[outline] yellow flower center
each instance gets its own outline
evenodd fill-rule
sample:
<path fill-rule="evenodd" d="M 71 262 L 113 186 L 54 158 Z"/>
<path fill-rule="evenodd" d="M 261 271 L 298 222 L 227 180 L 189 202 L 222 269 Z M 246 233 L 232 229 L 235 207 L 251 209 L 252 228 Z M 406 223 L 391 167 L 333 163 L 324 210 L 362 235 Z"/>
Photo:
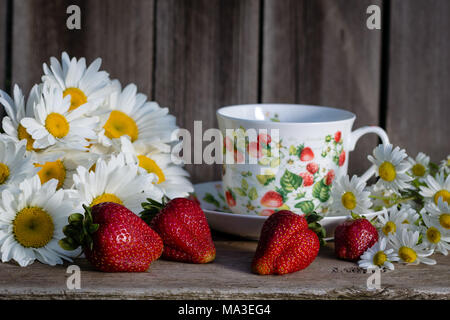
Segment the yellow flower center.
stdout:
<path fill-rule="evenodd" d="M 349 210 L 353 210 L 356 206 L 356 199 L 355 195 L 351 192 L 345 192 L 341 198 L 342 203 L 345 208 Z"/>
<path fill-rule="evenodd" d="M 416 252 L 412 249 L 408 247 L 402 246 L 399 250 L 399 257 L 404 261 L 408 263 L 411 263 L 417 260 L 417 256 Z"/>
<path fill-rule="evenodd" d="M 71 100 L 71 105 L 69 109 L 69 111 L 71 111 L 86 103 L 87 102 L 87 98 L 83 91 L 78 88 L 72 87 L 71 87 L 64 90 L 63 95 L 65 97 L 70 94 Z"/>
<path fill-rule="evenodd" d="M 412 172 L 415 176 L 419 177 L 423 177 L 425 175 L 426 169 L 422 164 L 418 163 L 412 167 Z"/>
<path fill-rule="evenodd" d="M 386 161 L 381 164 L 379 168 L 379 175 L 381 178 L 382 179 L 386 181 L 391 182 L 396 178 L 396 173 L 395 166 L 391 163 Z"/>
<path fill-rule="evenodd" d="M 58 183 L 57 187 L 58 189 L 62 187 L 64 183 L 66 176 L 66 170 L 62 161 L 60 160 L 56 160 L 58 161 L 50 162 L 46 162 L 44 165 L 38 164 L 36 162 L 35 166 L 38 167 L 42 168 L 38 173 L 39 176 L 42 184 L 43 184 L 52 179 L 57 179 Z"/>
<path fill-rule="evenodd" d="M 113 110 L 104 126 L 106 136 L 111 139 L 115 138 L 119 138 L 124 135 L 128 135 L 133 143 L 138 137 L 138 128 L 134 120 L 129 116 L 121 111 Z"/>
<path fill-rule="evenodd" d="M 27 151 L 36 150 L 33 148 L 34 140 L 31 136 L 21 124 L 19 124 L 18 129 L 18 139 L 21 140 L 26 139 L 27 143 L 26 145 L 26 149 Z"/>
<path fill-rule="evenodd" d="M 409 224 L 409 222 L 406 218 L 402 223 L 403 224 Z"/>
<path fill-rule="evenodd" d="M 155 161 L 145 156 L 139 154 L 138 158 L 139 162 L 139 166 L 143 168 L 149 173 L 153 173 L 157 175 L 158 177 L 158 184 L 161 183 L 165 181 L 165 176 L 163 172 L 159 166 L 157 165 Z"/>
<path fill-rule="evenodd" d="M 47 212 L 40 208 L 36 207 L 28 207 L 21 210 L 16 216 L 13 222 L 13 231 L 16 241 L 20 243 L 23 247 L 32 248 L 39 248 L 43 247 L 49 243 L 53 236 L 54 230 L 54 226 L 52 218 Z"/>
<path fill-rule="evenodd" d="M 374 265 L 376 265 L 380 267 L 384 265 L 384 264 L 387 260 L 387 258 L 386 254 L 382 251 L 379 251 L 374 255 L 373 260 Z"/>
<path fill-rule="evenodd" d="M 390 234 L 395 234 L 396 230 L 396 226 L 394 222 L 390 221 L 388 221 L 384 226 L 382 229 L 383 233 L 387 236 Z"/>
<path fill-rule="evenodd" d="M 66 136 L 69 132 L 70 126 L 68 122 L 64 116 L 58 113 L 52 113 L 47 116 L 47 117 L 45 121 L 45 126 L 48 132 L 52 135 L 57 138 L 62 138 Z"/>
<path fill-rule="evenodd" d="M 426 232 L 427 238 L 430 242 L 435 244 L 440 242 L 441 238 L 441 234 L 439 230 L 434 227 L 430 227 Z"/>
<path fill-rule="evenodd" d="M 116 195 L 108 193 L 105 193 L 95 198 L 94 199 L 90 205 L 91 207 L 101 203 L 107 202 L 111 202 L 123 205 L 123 203 L 120 198 L 119 199 Z"/>
<path fill-rule="evenodd" d="M 450 215 L 449 213 L 445 213 L 440 215 L 439 220 L 441 226 L 446 229 L 450 229 Z"/>
<path fill-rule="evenodd" d="M 9 176 L 10 175 L 10 171 L 8 166 L 2 163 L 0 163 L 0 185 L 5 183 Z"/>
<path fill-rule="evenodd" d="M 434 201 L 437 205 L 438 203 L 438 201 L 442 196 L 442 200 L 450 204 L 450 192 L 447 190 L 443 190 L 445 189 L 438 191 L 434 196 Z"/>

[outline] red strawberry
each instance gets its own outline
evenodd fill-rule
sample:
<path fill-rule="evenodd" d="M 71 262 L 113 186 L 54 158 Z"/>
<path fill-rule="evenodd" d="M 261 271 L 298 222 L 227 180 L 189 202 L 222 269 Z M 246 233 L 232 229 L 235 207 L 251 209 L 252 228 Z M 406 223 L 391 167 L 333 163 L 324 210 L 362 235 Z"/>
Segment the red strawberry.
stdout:
<path fill-rule="evenodd" d="M 230 191 L 226 191 L 225 194 L 227 203 L 229 207 L 234 207 L 236 205 L 236 201 L 233 196 L 233 195 Z"/>
<path fill-rule="evenodd" d="M 263 226 L 257 248 L 252 263 L 252 272 L 263 275 L 276 274 L 281 275 L 298 271 L 303 269 L 310 265 L 317 256 L 320 246 L 320 242 L 318 237 L 315 232 L 308 228 L 308 223 L 304 216 L 295 214 L 287 210 L 282 210 L 271 215 L 265 222 Z"/>
<path fill-rule="evenodd" d="M 236 150 L 234 152 L 234 162 L 238 164 L 240 164 L 244 163 L 244 156 L 240 151 Z"/>
<path fill-rule="evenodd" d="M 234 149 L 233 142 L 230 137 L 228 137 L 228 136 L 224 138 L 224 142 L 226 149 L 227 150 L 231 152 L 233 152 Z"/>
<path fill-rule="evenodd" d="M 307 187 L 313 185 L 314 183 L 314 177 L 311 173 L 307 172 L 303 172 L 298 175 L 301 176 L 303 180 L 303 186 Z"/>
<path fill-rule="evenodd" d="M 188 200 L 189 199 L 195 202 L 199 205 L 200 205 L 200 202 L 195 194 L 191 194 L 188 196 Z"/>
<path fill-rule="evenodd" d="M 325 178 L 325 184 L 329 186 L 330 185 L 331 185 L 335 177 L 335 173 L 333 169 L 329 170 Z"/>
<path fill-rule="evenodd" d="M 314 154 L 311 148 L 310 147 L 307 147 L 303 148 L 300 154 L 300 160 L 303 161 L 309 161 L 314 159 Z"/>
<path fill-rule="evenodd" d="M 343 149 L 339 157 L 339 166 L 343 166 L 345 162 L 346 156 L 345 152 Z"/>
<path fill-rule="evenodd" d="M 260 202 L 263 206 L 267 207 L 276 208 L 281 207 L 283 204 L 283 199 L 281 195 L 277 192 L 273 191 L 268 191 L 262 198 Z"/>
<path fill-rule="evenodd" d="M 275 211 L 271 209 L 266 209 L 262 210 L 259 214 L 261 216 L 268 216 L 272 215 Z"/>
<path fill-rule="evenodd" d="M 340 142 L 342 133 L 340 132 L 342 131 L 337 131 L 334 136 L 335 143 L 336 142 Z"/>
<path fill-rule="evenodd" d="M 269 145 L 271 142 L 271 136 L 267 134 L 263 133 L 261 133 L 260 135 L 259 133 L 257 140 L 258 144 L 263 145 Z"/>
<path fill-rule="evenodd" d="M 348 220 L 336 227 L 334 236 L 335 244 L 335 253 L 338 258 L 348 260 L 354 261 L 358 260 L 363 253 L 378 241 L 378 233 L 375 227 L 366 219 L 362 218 L 357 218 L 359 219 Z"/>
<path fill-rule="evenodd" d="M 318 170 L 319 169 L 318 164 L 314 162 L 310 162 L 306 167 L 306 168 L 311 174 L 315 174 Z"/>
<path fill-rule="evenodd" d="M 163 249 L 163 243 L 158 234 L 154 231 L 140 218 L 125 207 L 116 203 L 106 202 L 95 205 L 91 208 L 85 207 L 86 212 L 84 217 L 80 214 L 74 214 L 69 217 L 69 225 L 63 228 L 64 233 L 67 237 L 60 241 L 60 245 L 65 249 L 74 249 L 81 244 L 87 259 L 96 269 L 106 272 L 145 272 L 149 267 L 152 262 L 160 257 Z"/>
<path fill-rule="evenodd" d="M 200 263 L 208 263 L 215 259 L 216 252 L 209 227 L 204 213 L 198 204 L 188 199 L 182 198 L 176 198 L 169 201 L 158 213 L 154 211 L 162 205 L 149 199 L 149 203 L 143 205 L 144 211 L 142 214 L 143 219 L 161 236 L 164 246 L 162 257 L 166 259 L 183 262 Z"/>
<path fill-rule="evenodd" d="M 258 158 L 258 159 L 262 157 L 263 155 L 261 146 L 256 142 L 250 142 L 248 145 L 248 152 L 251 157 Z"/>

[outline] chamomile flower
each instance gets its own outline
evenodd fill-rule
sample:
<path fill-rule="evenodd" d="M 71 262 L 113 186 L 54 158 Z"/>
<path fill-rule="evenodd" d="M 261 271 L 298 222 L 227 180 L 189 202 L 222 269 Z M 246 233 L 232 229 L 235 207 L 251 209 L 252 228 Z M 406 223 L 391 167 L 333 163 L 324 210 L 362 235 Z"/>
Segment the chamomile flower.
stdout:
<path fill-rule="evenodd" d="M 37 171 L 33 164 L 31 157 L 26 155 L 26 140 L 22 140 L 17 142 L 8 136 L 4 135 L 0 137 L 0 192 L 11 186 L 18 186 L 20 182 L 35 175 Z"/>
<path fill-rule="evenodd" d="M 47 152 L 47 155 L 54 154 L 54 159 L 52 159 L 43 163 L 36 163 L 35 165 L 39 170 L 38 174 L 42 184 L 43 184 L 52 179 L 56 179 L 58 181 L 57 188 L 71 189 L 74 183 L 73 176 L 76 172 L 76 169 L 80 166 L 90 169 L 94 164 L 98 158 L 96 154 L 84 151 L 72 150 L 64 150 L 60 151 Z"/>
<path fill-rule="evenodd" d="M 423 242 L 427 248 L 434 249 L 435 252 L 439 252 L 444 255 L 448 255 L 448 250 L 450 250 L 450 230 L 444 228 L 428 215 L 427 213 L 423 212 L 422 217 L 425 225 L 422 229 L 423 238 Z"/>
<path fill-rule="evenodd" d="M 421 263 L 432 265 L 436 264 L 436 261 L 427 257 L 433 254 L 434 250 L 432 249 L 427 249 L 425 243 L 418 244 L 420 233 L 417 231 L 410 231 L 406 229 L 402 229 L 400 233 L 399 231 L 394 237 L 390 238 L 393 247 L 398 255 L 400 259 L 399 261 L 407 264 L 414 265 Z"/>
<path fill-rule="evenodd" d="M 384 210 L 384 213 L 378 216 L 377 228 L 381 230 L 382 235 L 389 237 L 396 235 L 404 229 L 408 229 L 410 230 L 415 229 L 415 223 L 419 217 L 415 211 L 411 207 L 405 206 L 400 209 L 399 210 L 397 206 L 393 206 L 389 208 Z"/>
<path fill-rule="evenodd" d="M 376 173 L 379 178 L 376 184 L 379 186 L 383 186 L 387 189 L 393 190 L 394 192 L 399 193 L 399 190 L 409 189 L 412 187 L 408 184 L 412 179 L 407 173 L 411 166 L 407 160 L 406 162 L 407 155 L 404 149 L 400 150 L 399 146 L 394 149 L 391 144 L 381 144 L 375 148 L 373 152 L 373 156 L 369 155 L 368 158 L 376 167 Z"/>
<path fill-rule="evenodd" d="M 450 232 L 450 205 L 446 202 L 445 202 L 441 196 L 438 201 L 437 205 L 431 202 L 426 203 L 424 207 L 424 211 L 429 214 L 429 218 L 432 222 L 434 224 L 438 225 L 444 229 Z"/>
<path fill-rule="evenodd" d="M 120 151 L 126 155 L 127 162 L 133 164 L 137 165 L 147 173 L 153 173 L 157 175 L 158 179 L 156 183 L 158 188 L 160 188 L 169 199 L 180 197 L 187 197 L 190 193 L 194 191 L 192 184 L 188 179 L 189 174 L 180 165 L 176 165 L 172 160 L 169 151 L 170 149 L 168 145 L 162 143 L 151 145 L 153 144 L 132 144 L 128 137 L 121 137 L 120 141 L 115 140 L 120 143 Z"/>
<path fill-rule="evenodd" d="M 383 186 L 379 186 L 375 185 L 368 186 L 367 189 L 370 193 L 370 197 L 372 200 L 372 208 L 374 211 L 378 211 L 384 208 L 388 208 L 392 207 L 395 203 L 397 196 L 393 191 L 385 189 Z"/>
<path fill-rule="evenodd" d="M 2 127 L 6 135 L 7 135 L 17 142 L 24 139 L 27 141 L 27 151 L 32 151 L 34 140 L 24 127 L 19 122 L 26 117 L 34 118 L 34 104 L 38 102 L 40 98 L 42 90 L 42 85 L 35 85 L 31 90 L 26 103 L 25 102 L 25 98 L 19 86 L 15 85 L 13 92 L 13 98 L 9 96 L 6 92 L 0 90 L 0 103 L 4 106 L 7 116 L 3 117 L 2 122 Z"/>
<path fill-rule="evenodd" d="M 450 176 L 445 177 L 444 172 L 438 172 L 435 177 L 430 175 L 426 177 L 425 182 L 428 186 L 420 186 L 420 195 L 422 195 L 426 201 L 431 201 L 438 205 L 439 198 L 441 198 L 450 205 Z"/>
<path fill-rule="evenodd" d="M 98 122 L 98 117 L 86 117 L 86 105 L 82 105 L 69 113 L 70 103 L 70 97 L 63 97 L 62 91 L 56 87 L 44 87 L 43 91 L 43 95 L 39 102 L 34 106 L 34 118 L 25 117 L 19 122 L 30 134 L 34 140 L 33 148 L 45 148 L 56 145 L 61 148 L 84 150 L 89 144 L 87 139 L 95 139 L 97 136 L 94 130 Z"/>
<path fill-rule="evenodd" d="M 101 132 L 100 130 L 98 141 L 105 146 L 111 146 L 112 142 L 111 139 L 116 139 L 124 136 L 128 136 L 132 142 L 145 143 L 150 143 L 160 141 L 165 143 L 173 140 L 173 133 L 177 128 L 174 115 L 168 114 L 168 108 L 162 108 L 155 102 L 148 102 L 145 94 L 137 93 L 137 86 L 131 83 L 122 90 L 119 82 L 115 79 L 112 84 L 116 89 L 110 96 L 107 101 L 106 106 L 107 112 L 102 115 Z"/>
<path fill-rule="evenodd" d="M 394 265 L 391 263 L 399 260 L 399 258 L 392 248 L 386 249 L 387 242 L 387 238 L 381 238 L 378 242 L 366 251 L 360 258 L 358 262 L 359 267 L 366 269 L 373 268 L 387 268 L 394 271 Z"/>
<path fill-rule="evenodd" d="M 450 155 L 448 155 L 446 159 L 442 160 L 439 166 L 439 170 L 442 172 L 443 172 L 448 175 L 449 173 L 450 175 Z"/>
<path fill-rule="evenodd" d="M 62 52 L 61 63 L 54 57 L 50 58 L 50 68 L 45 62 L 43 66 L 44 72 L 42 79 L 44 83 L 59 87 L 63 93 L 63 97 L 70 96 L 69 112 L 81 106 L 86 104 L 85 108 L 91 112 L 100 105 L 111 92 L 111 83 L 108 72 L 103 71 L 99 71 L 102 59 L 98 58 L 87 67 L 85 57 L 78 60 L 74 56 L 71 60 L 66 52 Z"/>
<path fill-rule="evenodd" d="M 36 260 L 51 265 L 62 264 L 64 259 L 69 261 L 80 253 L 80 250 L 70 251 L 63 250 L 57 242 L 64 237 L 62 230 L 66 224 L 69 215 L 73 213 L 76 208 L 77 199 L 68 197 L 65 190 L 56 190 L 57 180 L 51 180 L 42 186 L 38 176 L 34 177 L 23 181 L 16 191 L 4 190 L 0 200 L 0 249 L 3 263 L 14 259 L 21 266 L 28 266 Z"/>
<path fill-rule="evenodd" d="M 334 183 L 331 191 L 332 199 L 331 209 L 336 213 L 341 213 L 345 215 L 350 215 L 352 212 L 358 215 L 362 215 L 368 211 L 372 204 L 369 198 L 370 192 L 364 190 L 366 183 L 355 175 L 350 180 L 348 175 L 342 177 Z"/>
<path fill-rule="evenodd" d="M 105 202 L 113 202 L 124 205 L 127 208 L 137 214 L 142 211 L 141 203 L 145 202 L 148 197 L 157 201 L 161 201 L 163 195 L 162 191 L 152 183 L 158 178 L 155 174 L 139 174 L 137 165 L 130 165 L 125 162 L 125 157 L 122 153 L 106 161 L 100 158 L 95 164 L 95 169 L 91 170 L 82 166 L 77 167 L 77 172 L 73 175 L 74 185 L 74 189 L 77 190 L 81 199 L 81 203 L 90 206 Z"/>
<path fill-rule="evenodd" d="M 421 182 L 424 181 L 425 177 L 429 174 L 429 169 L 430 157 L 425 154 L 421 152 L 419 152 L 415 159 L 411 157 L 408 158 L 408 162 L 411 164 L 411 168 L 410 172 L 411 176 L 415 179 L 417 179 Z"/>

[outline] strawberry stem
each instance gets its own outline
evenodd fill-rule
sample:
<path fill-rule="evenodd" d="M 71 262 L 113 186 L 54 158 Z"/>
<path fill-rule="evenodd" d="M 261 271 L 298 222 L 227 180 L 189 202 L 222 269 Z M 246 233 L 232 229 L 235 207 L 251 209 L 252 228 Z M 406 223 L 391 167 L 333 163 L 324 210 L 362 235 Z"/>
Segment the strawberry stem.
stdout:
<path fill-rule="evenodd" d="M 159 202 L 150 198 L 147 198 L 147 202 L 141 203 L 141 205 L 143 209 L 144 210 L 140 212 L 140 216 L 144 221 L 149 226 L 152 220 L 161 210 L 165 205 L 168 199 L 169 198 L 165 197 L 162 199 L 162 203 Z"/>

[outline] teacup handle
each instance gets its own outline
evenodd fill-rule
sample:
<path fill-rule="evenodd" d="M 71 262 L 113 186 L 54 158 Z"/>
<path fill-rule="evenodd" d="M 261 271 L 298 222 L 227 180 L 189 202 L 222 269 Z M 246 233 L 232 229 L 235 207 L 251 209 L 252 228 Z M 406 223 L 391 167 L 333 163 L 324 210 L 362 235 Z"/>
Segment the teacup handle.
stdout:
<path fill-rule="evenodd" d="M 349 147 L 349 152 L 353 151 L 358 140 L 364 135 L 368 133 L 373 133 L 377 134 L 380 138 L 383 144 L 390 144 L 389 139 L 387 134 L 382 128 L 375 126 L 364 126 L 352 132 L 351 135 Z M 364 181 L 367 181 L 376 172 L 376 168 L 373 164 L 360 178 Z"/>

